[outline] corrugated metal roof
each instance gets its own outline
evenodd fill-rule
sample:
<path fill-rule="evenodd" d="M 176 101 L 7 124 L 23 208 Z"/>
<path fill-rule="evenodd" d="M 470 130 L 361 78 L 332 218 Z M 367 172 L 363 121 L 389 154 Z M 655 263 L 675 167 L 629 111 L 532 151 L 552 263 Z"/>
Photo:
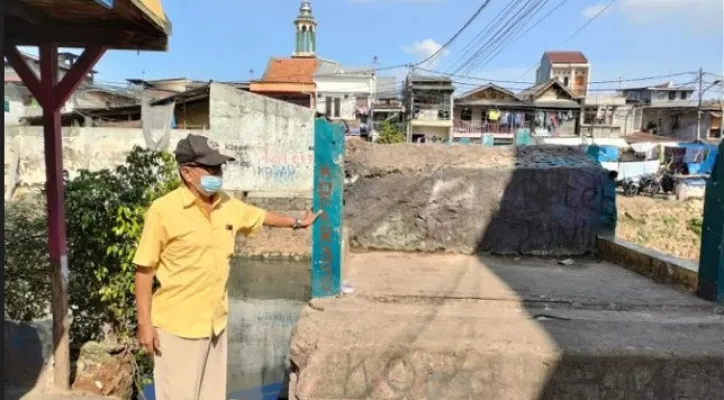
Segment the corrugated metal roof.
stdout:
<path fill-rule="evenodd" d="M 587 64 L 588 60 L 582 52 L 578 51 L 547 51 L 544 53 L 544 57 L 547 57 L 551 63 L 556 64 Z"/>

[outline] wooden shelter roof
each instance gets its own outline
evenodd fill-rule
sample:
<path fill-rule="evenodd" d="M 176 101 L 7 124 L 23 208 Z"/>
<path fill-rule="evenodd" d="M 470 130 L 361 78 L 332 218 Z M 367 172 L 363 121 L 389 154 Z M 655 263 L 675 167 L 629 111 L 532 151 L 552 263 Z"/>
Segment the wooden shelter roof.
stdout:
<path fill-rule="evenodd" d="M 42 44 L 53 43 L 60 47 L 87 47 L 91 45 L 102 46 L 111 49 L 144 50 L 166 50 L 171 29 L 171 25 L 163 11 L 160 0 L 5 0 L 5 41 L 6 45 L 27 46 L 38 46 Z"/>

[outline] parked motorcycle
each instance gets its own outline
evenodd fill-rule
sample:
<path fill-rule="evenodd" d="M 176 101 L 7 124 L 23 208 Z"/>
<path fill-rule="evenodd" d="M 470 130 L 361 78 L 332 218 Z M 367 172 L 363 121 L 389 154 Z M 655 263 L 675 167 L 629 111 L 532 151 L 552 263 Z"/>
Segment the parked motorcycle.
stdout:
<path fill-rule="evenodd" d="M 631 197 L 636 196 L 639 192 L 639 182 L 631 178 L 625 178 L 621 183 L 621 187 L 623 188 L 623 192 L 624 196 Z"/>
<path fill-rule="evenodd" d="M 639 184 L 639 192 L 647 196 L 652 197 L 659 193 L 662 190 L 661 179 L 660 175 L 656 174 L 649 174 L 641 177 Z"/>

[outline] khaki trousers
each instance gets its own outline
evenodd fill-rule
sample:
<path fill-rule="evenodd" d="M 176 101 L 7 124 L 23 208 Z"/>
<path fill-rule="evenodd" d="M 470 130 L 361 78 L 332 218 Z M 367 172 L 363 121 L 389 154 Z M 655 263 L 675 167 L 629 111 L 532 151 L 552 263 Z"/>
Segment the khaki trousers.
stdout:
<path fill-rule="evenodd" d="M 198 339 L 188 339 L 179 337 L 157 328 L 161 355 L 154 356 L 154 383 L 156 400 L 226 400 L 227 372 L 227 337 L 226 330 L 214 337 Z"/>

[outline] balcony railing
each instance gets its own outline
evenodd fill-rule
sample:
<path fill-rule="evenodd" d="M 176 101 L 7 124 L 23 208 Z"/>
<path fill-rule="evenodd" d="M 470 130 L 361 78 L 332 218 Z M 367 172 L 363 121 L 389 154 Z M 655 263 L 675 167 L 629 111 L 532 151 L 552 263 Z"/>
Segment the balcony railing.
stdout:
<path fill-rule="evenodd" d="M 455 120 L 453 127 L 453 134 L 457 134 L 466 136 L 471 135 L 494 134 L 514 134 L 518 129 L 529 127 L 527 121 L 520 125 L 513 125 L 494 123 L 471 123 L 467 121 Z"/>

